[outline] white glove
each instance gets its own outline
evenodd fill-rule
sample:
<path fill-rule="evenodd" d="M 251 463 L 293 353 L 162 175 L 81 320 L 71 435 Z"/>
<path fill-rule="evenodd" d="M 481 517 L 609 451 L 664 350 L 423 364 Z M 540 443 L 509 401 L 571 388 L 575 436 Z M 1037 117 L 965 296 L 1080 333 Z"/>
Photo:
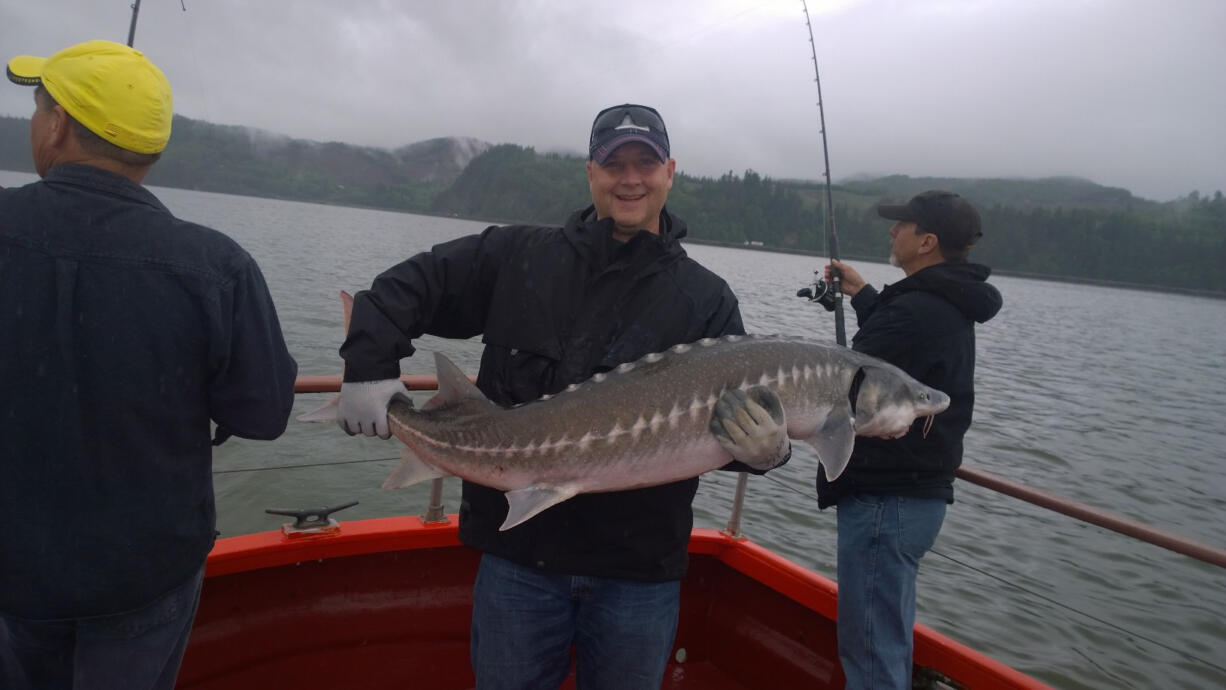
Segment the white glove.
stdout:
<path fill-rule="evenodd" d="M 388 407 L 393 399 L 398 398 L 412 405 L 408 390 L 400 380 L 398 378 L 363 382 L 342 382 L 337 413 L 337 421 L 340 427 L 350 435 L 361 433 L 367 436 L 377 436 L 386 440 L 391 436 L 387 416 Z"/>
<path fill-rule="evenodd" d="M 757 470 L 764 471 L 778 466 L 789 460 L 791 448 L 781 403 L 777 394 L 768 388 L 754 385 L 747 393 L 738 389 L 731 389 L 725 392 L 716 403 L 709 427 L 722 447 L 737 460 Z"/>

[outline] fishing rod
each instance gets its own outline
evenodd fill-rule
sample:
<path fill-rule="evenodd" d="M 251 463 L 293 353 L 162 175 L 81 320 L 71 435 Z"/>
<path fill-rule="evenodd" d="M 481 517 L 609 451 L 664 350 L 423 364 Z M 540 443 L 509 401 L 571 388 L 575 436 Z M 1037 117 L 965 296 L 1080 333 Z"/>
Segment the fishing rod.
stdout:
<path fill-rule="evenodd" d="M 815 280 L 812 286 L 798 291 L 797 295 L 820 303 L 829 311 L 833 311 L 835 316 L 836 343 L 846 346 L 846 337 L 840 272 L 834 267 L 833 262 L 839 259 L 838 239 L 834 221 L 829 156 L 823 102 L 814 37 L 806 0 L 801 0 L 809 35 L 817 92 L 824 161 L 826 238 L 831 261 L 830 268 L 831 281 L 827 283 L 822 279 L 820 271 L 815 272 Z"/>
<path fill-rule="evenodd" d="M 136 27 L 140 4 L 140 0 L 134 0 L 134 2 L 131 6 L 132 14 L 127 43 L 128 47 L 133 47 L 134 43 L 134 38 Z"/>
<path fill-rule="evenodd" d="M 141 0 L 135 0 L 131 6 L 132 14 L 127 42 L 128 47 L 134 47 L 134 39 Z M 182 10 L 186 12 L 185 2 L 184 0 L 180 0 Z"/>

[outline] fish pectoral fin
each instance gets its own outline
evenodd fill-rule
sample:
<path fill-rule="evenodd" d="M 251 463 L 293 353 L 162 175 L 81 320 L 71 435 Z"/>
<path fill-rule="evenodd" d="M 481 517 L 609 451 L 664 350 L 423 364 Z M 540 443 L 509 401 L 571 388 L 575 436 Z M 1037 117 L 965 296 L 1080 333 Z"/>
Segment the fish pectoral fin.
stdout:
<path fill-rule="evenodd" d="M 442 472 L 420 460 L 409 448 L 405 447 L 401 453 L 401 464 L 384 480 L 381 489 L 392 489 L 405 487 L 429 480 L 450 475 Z"/>
<path fill-rule="evenodd" d="M 338 414 L 340 396 L 338 394 L 331 399 L 328 403 L 314 410 L 299 415 L 296 419 L 302 422 L 335 422 Z"/>
<path fill-rule="evenodd" d="M 848 463 L 854 446 L 855 434 L 854 420 L 849 407 L 832 410 L 822 427 L 811 437 L 804 440 L 815 449 L 828 481 L 834 481 L 844 470 Z"/>
<path fill-rule="evenodd" d="M 506 518 L 499 531 L 505 531 L 522 523 L 550 507 L 571 498 L 578 493 L 575 488 L 568 486 L 537 485 L 505 492 L 509 504 L 508 513 Z"/>

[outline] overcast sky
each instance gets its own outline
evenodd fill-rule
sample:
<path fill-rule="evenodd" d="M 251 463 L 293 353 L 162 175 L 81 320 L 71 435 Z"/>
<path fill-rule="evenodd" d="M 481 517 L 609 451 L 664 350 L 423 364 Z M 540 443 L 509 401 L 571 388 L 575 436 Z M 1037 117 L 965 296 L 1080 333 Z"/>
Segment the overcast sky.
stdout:
<path fill-rule="evenodd" d="M 584 154 L 591 118 L 605 105 L 629 101 L 655 105 L 666 118 L 679 171 L 710 176 L 750 169 L 771 177 L 820 179 L 823 169 L 820 128 L 808 33 L 800 0 L 419 0 L 182 0 L 142 0 L 135 43 L 169 75 L 178 113 L 211 122 L 250 126 L 299 138 L 392 148 L 438 136 L 462 136 Z M 1226 189 L 1226 0 L 811 0 L 809 6 L 821 74 L 833 178 L 898 173 L 914 176 L 1003 177 L 1079 176 L 1156 200 Z M 0 46 L 4 61 L 16 54 L 48 55 L 75 42 L 96 38 L 127 41 L 131 0 L 0 0 Z M 0 82 L 0 114 L 28 116 L 33 104 L 29 90 Z"/>

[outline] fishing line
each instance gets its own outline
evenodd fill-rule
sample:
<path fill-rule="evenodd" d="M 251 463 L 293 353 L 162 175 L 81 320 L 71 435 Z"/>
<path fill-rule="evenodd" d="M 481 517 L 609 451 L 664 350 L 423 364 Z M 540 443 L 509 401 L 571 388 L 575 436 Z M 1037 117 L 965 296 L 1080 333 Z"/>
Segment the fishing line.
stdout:
<path fill-rule="evenodd" d="M 825 166 L 824 170 L 826 203 L 825 212 L 827 230 L 826 234 L 827 248 L 831 261 L 830 268 L 831 284 L 833 288 L 836 340 L 837 344 L 846 346 L 846 337 L 844 321 L 843 296 L 841 285 L 841 276 L 832 263 L 840 258 L 837 234 L 834 221 L 829 156 L 823 100 L 814 37 L 806 0 L 801 0 L 809 35 L 818 98 L 817 105 L 819 111 L 823 153 Z"/>
<path fill-rule="evenodd" d="M 1031 596 L 1045 601 L 1054 606 L 1079 615 L 1125 635 L 1141 640 L 1191 661 L 1199 663 L 1216 670 L 1226 672 L 1226 668 L 1189 653 L 1128 629 L 1016 583 L 933 548 L 930 552 L 967 569 Z M 797 488 L 783 479 L 768 473 L 764 477 L 776 485 L 793 493 L 812 499 L 811 493 Z"/>
<path fill-rule="evenodd" d="M 725 18 L 700 27 L 688 34 L 677 39 L 677 43 L 688 41 L 701 34 L 713 30 L 731 22 L 736 19 L 752 12 L 756 12 L 768 3 L 764 0 L 757 4 Z"/>
<path fill-rule="evenodd" d="M 1226 672 L 1226 668 L 1184 651 L 1130 630 L 1099 617 L 1081 610 L 984 570 L 932 548 L 930 552 L 982 575 L 1063 609 L 1073 612 L 1126 635 L 1142 640 L 1189 660 L 1195 661 L 1215 670 Z"/>
<path fill-rule="evenodd" d="M 379 458 L 307 464 L 286 465 L 236 469 L 220 470 L 213 470 L 212 475 L 227 474 L 236 474 L 250 472 L 255 472 L 279 470 L 286 470 L 317 467 L 323 467 L 381 462 L 385 462 L 399 459 L 399 455 L 393 457 Z"/>
<path fill-rule="evenodd" d="M 784 479 L 780 477 L 777 477 L 770 473 L 761 476 L 773 482 L 778 486 L 809 499 L 813 499 L 813 494 L 809 491 L 796 488 L 791 483 L 785 483 Z"/>
<path fill-rule="evenodd" d="M 128 36 L 126 45 L 130 47 L 134 47 L 134 41 L 141 1 L 142 0 L 135 0 L 131 6 L 132 12 Z M 186 13 L 185 0 L 179 0 L 183 11 Z"/>
<path fill-rule="evenodd" d="M 1123 634 L 1143 641 L 1181 657 L 1221 672 L 1226 672 L 1225 667 L 1136 632 L 1004 578 L 933 548 L 929 552 L 955 564 L 1057 607 L 1076 614 Z M 213 470 L 213 475 L 233 474 L 361 464 L 398 460 L 399 456 L 320 463 L 288 465 L 222 470 Z M 771 474 L 761 475 L 777 486 L 811 500 L 811 493 L 806 490 L 799 489 L 782 479 Z"/>
<path fill-rule="evenodd" d="M 823 102 L 814 37 L 806 0 L 801 0 L 809 33 L 817 92 L 825 168 L 826 213 L 828 250 L 832 261 L 831 280 L 835 291 L 836 301 L 835 316 L 836 324 L 836 341 L 841 345 L 846 345 L 844 325 L 841 279 L 837 271 L 833 270 L 833 261 L 839 258 L 838 240 L 833 217 L 830 167 Z M 1080 615 L 1126 635 L 1142 640 L 1189 660 L 1195 661 L 1215 670 L 1226 671 L 1226 667 L 1221 666 L 1143 635 L 1137 633 L 1049 597 L 959 560 L 932 548 L 932 553 L 980 574 L 1047 602 L 1052 605 Z M 788 490 L 808 496 L 808 492 L 803 492 L 768 474 L 767 478 Z"/>
<path fill-rule="evenodd" d="M 200 42 L 199 33 L 195 22 L 188 21 L 187 25 L 190 36 L 190 44 L 193 62 L 195 68 L 198 88 L 203 111 L 203 119 L 207 122 L 215 122 L 209 96 L 210 92 L 206 85 L 205 72 L 201 66 L 198 47 Z M 182 5 L 183 12 L 187 11 L 185 5 Z"/>

